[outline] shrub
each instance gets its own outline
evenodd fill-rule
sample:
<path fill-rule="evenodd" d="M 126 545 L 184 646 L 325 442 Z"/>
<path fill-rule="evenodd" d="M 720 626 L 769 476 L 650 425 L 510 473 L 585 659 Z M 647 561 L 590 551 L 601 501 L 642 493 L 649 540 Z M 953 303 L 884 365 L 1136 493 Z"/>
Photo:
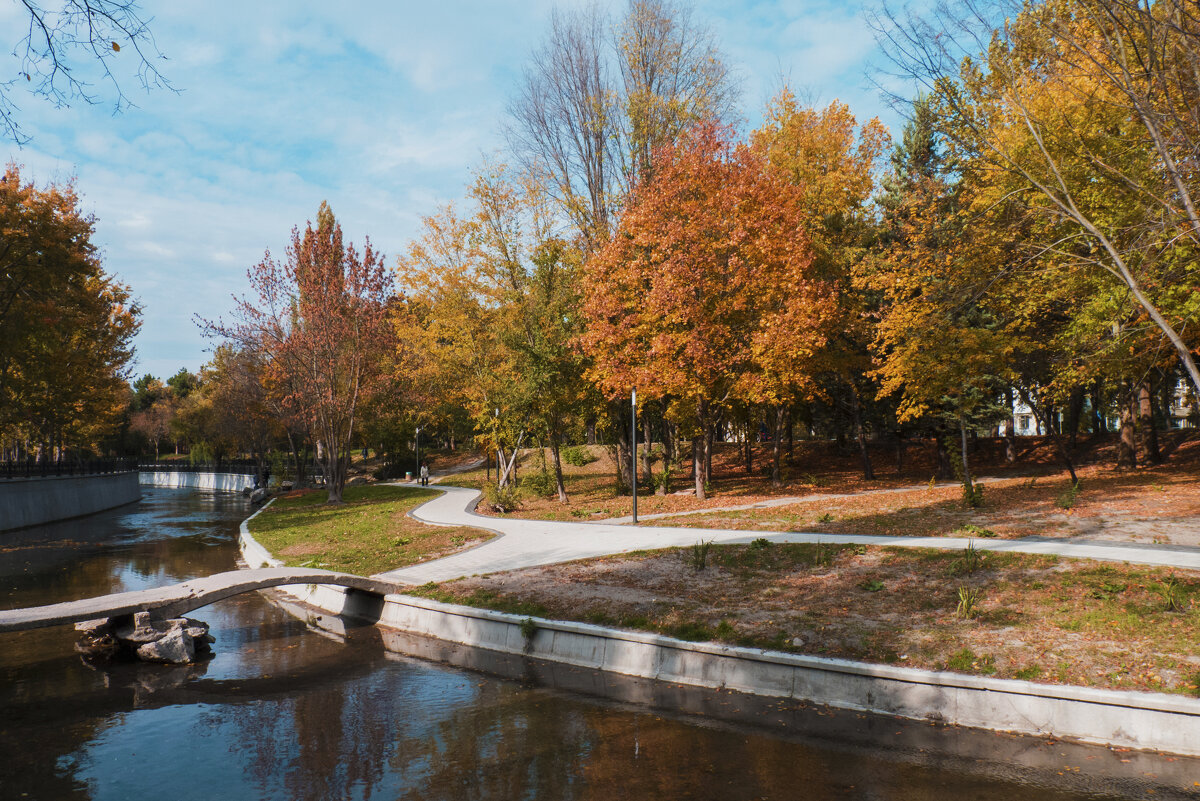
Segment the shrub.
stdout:
<path fill-rule="evenodd" d="M 875 579 L 870 579 L 858 584 L 859 588 L 869 592 L 878 592 L 884 589 L 885 585 L 882 581 Z"/>
<path fill-rule="evenodd" d="M 1069 485 L 1069 487 L 1057 497 L 1056 504 L 1063 509 L 1071 509 L 1075 505 L 1076 499 L 1080 489 L 1080 481 L 1075 481 Z"/>
<path fill-rule="evenodd" d="M 691 549 L 690 558 L 690 563 L 693 569 L 698 572 L 705 569 L 707 565 L 707 561 L 712 544 L 711 540 L 707 541 L 701 540 L 694 544 Z"/>
<path fill-rule="evenodd" d="M 956 612 L 959 617 L 965 619 L 973 618 L 977 613 L 977 606 L 982 596 L 981 590 L 977 589 L 960 586 L 957 591 L 958 597 L 958 601 Z"/>
<path fill-rule="evenodd" d="M 975 572 L 983 565 L 984 557 L 982 553 L 975 547 L 972 539 L 964 550 L 962 557 L 954 563 L 955 572 L 971 574 Z"/>
<path fill-rule="evenodd" d="M 555 478 L 548 470 L 542 470 L 523 477 L 520 482 L 521 489 L 531 494 L 543 497 L 549 497 L 557 493 L 557 483 Z"/>
<path fill-rule="evenodd" d="M 752 541 L 749 546 L 750 550 L 763 550 L 768 549 L 772 546 L 769 540 L 760 537 Z"/>
<path fill-rule="evenodd" d="M 589 449 L 585 446 L 569 446 L 561 449 L 561 456 L 564 461 L 574 466 L 582 467 L 596 460 Z"/>
<path fill-rule="evenodd" d="M 485 502 L 493 512 L 502 514 L 514 511 L 520 507 L 520 490 L 511 483 L 502 487 L 494 483 L 485 483 L 483 487 Z"/>
<path fill-rule="evenodd" d="M 1174 576 L 1170 576 L 1155 589 L 1162 600 L 1164 610 L 1170 612 L 1177 612 L 1184 611 L 1188 605 L 1185 591 L 1183 587 Z"/>

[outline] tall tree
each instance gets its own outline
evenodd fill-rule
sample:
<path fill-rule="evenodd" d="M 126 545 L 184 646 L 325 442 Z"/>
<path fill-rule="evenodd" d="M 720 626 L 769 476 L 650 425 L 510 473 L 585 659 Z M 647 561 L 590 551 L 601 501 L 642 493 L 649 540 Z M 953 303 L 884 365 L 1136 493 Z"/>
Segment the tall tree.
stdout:
<path fill-rule="evenodd" d="M 638 387 L 648 399 L 670 399 L 693 438 L 697 497 L 705 497 L 703 455 L 719 413 L 735 399 L 761 400 L 785 386 L 805 386 L 809 373 L 804 367 L 823 344 L 834 301 L 827 286 L 809 272 L 812 259 L 805 234 L 802 198 L 798 188 L 777 178 L 753 149 L 732 143 L 729 129 L 710 124 L 694 128 L 676 147 L 661 152 L 652 178 L 635 191 L 612 240 L 583 267 L 586 329 L 582 342 L 594 362 L 589 374 L 610 397 L 619 396 L 630 386 Z"/>
<path fill-rule="evenodd" d="M 386 313 L 392 294 L 392 279 L 382 256 L 366 241 L 361 256 L 352 243 L 344 243 L 341 227 L 327 204 L 322 202 L 315 227 L 310 221 L 303 232 L 295 228 L 283 263 L 268 255 L 247 272 L 254 298 L 239 298 L 232 323 L 201 321 L 207 333 L 225 338 L 265 360 L 269 384 L 282 393 L 281 406 L 304 421 L 317 448 L 330 503 L 341 503 L 360 403 L 378 377 L 378 360 L 392 348 L 392 330 Z"/>

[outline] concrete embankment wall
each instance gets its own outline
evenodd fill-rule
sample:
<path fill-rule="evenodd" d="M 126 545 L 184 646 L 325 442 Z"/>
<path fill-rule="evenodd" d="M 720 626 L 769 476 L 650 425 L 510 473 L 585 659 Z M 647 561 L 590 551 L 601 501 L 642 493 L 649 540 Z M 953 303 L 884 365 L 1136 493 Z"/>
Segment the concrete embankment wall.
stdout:
<path fill-rule="evenodd" d="M 840 708 L 1005 732 L 1070 738 L 1092 743 L 1200 756 L 1200 699 L 1163 694 L 1113 691 L 991 678 L 807 656 L 706 643 L 687 642 L 668 637 L 564 621 L 532 619 L 532 630 L 527 618 L 404 595 L 388 595 L 383 602 L 333 587 L 311 585 L 283 589 L 300 601 L 331 613 L 378 620 L 383 626 L 459 644 L 626 675 L 701 687 L 734 690 L 761 696 L 794 698 Z M 252 537 L 242 523 L 242 555 L 251 567 L 281 564 Z"/>
<path fill-rule="evenodd" d="M 0 531 L 26 527 L 82 516 L 132 503 L 141 498 L 138 473 L 132 472 L 77 476 L 55 476 L 6 479 L 0 480 Z"/>
<path fill-rule="evenodd" d="M 138 475 L 141 485 L 170 488 L 194 488 L 215 491 L 239 492 L 245 487 L 254 487 L 254 476 L 249 475 L 226 473 L 186 472 L 164 471 L 143 471 Z"/>

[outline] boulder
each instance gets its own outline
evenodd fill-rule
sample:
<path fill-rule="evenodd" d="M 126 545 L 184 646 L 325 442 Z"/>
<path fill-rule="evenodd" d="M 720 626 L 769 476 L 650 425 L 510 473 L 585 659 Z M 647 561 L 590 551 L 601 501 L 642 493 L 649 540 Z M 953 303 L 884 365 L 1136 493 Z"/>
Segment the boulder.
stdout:
<path fill-rule="evenodd" d="M 148 642 L 137 648 L 137 656 L 144 661 L 174 664 L 186 664 L 192 662 L 195 657 L 195 646 L 192 638 L 182 626 L 173 629 L 165 636 L 153 642 Z"/>
<path fill-rule="evenodd" d="M 109 633 L 111 629 L 111 621 L 107 618 L 102 618 L 76 622 L 74 625 L 75 630 L 84 636 L 95 638 L 103 636 Z"/>
<path fill-rule="evenodd" d="M 264 488 L 259 488 L 252 491 L 249 496 L 249 499 L 252 504 L 259 504 L 264 502 L 268 498 L 269 494 L 268 490 Z"/>

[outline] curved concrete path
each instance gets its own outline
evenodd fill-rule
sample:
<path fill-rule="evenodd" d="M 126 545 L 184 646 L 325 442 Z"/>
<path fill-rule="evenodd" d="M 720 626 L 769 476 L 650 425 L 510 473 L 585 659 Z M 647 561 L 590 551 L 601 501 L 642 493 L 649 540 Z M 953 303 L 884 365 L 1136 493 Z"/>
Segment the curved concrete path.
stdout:
<path fill-rule="evenodd" d="M 965 549 L 971 542 L 979 550 L 1015 552 L 1176 567 L 1200 570 L 1200 548 L 1184 546 L 1158 546 L 1100 541 L 1031 537 L 1014 540 L 949 537 L 915 537 L 708 529 L 661 526 L 631 526 L 608 523 L 544 521 L 484 516 L 473 511 L 480 494 L 477 490 L 442 485 L 435 487 L 444 493 L 413 510 L 410 514 L 420 521 L 436 525 L 467 526 L 489 530 L 502 535 L 477 547 L 440 559 L 376 575 L 381 579 L 415 585 L 475 575 L 565 562 L 638 550 L 691 546 L 701 540 L 719 543 L 747 543 L 760 537 L 775 542 L 883 545 L 908 548 Z"/>

